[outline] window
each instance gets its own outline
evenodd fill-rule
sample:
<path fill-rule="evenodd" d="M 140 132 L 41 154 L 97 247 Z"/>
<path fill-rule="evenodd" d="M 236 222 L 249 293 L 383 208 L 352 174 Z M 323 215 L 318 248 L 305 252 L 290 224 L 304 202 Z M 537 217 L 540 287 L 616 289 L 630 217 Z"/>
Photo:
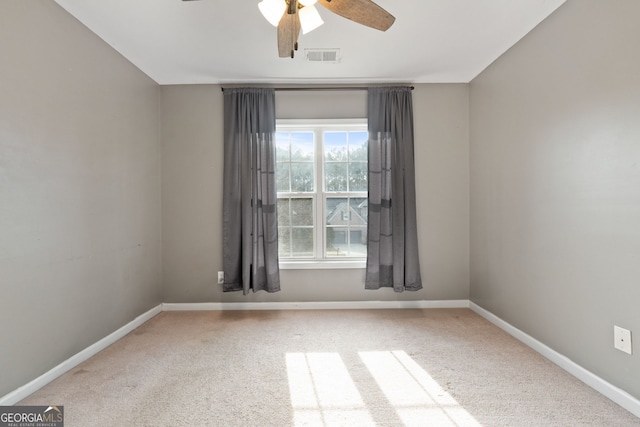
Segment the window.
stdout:
<path fill-rule="evenodd" d="M 341 121 L 278 120 L 276 135 L 276 165 L 278 200 L 279 257 L 281 261 L 305 261 L 320 262 L 366 260 L 367 218 L 367 156 L 368 133 L 366 119 Z"/>

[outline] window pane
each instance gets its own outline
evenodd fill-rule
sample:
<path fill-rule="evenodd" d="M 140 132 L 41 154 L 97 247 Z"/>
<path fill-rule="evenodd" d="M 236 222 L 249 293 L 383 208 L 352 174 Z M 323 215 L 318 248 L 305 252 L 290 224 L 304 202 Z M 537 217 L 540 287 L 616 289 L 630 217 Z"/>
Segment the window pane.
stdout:
<path fill-rule="evenodd" d="M 278 252 L 279 257 L 286 258 L 291 257 L 291 235 L 290 228 L 286 227 L 278 227 Z"/>
<path fill-rule="evenodd" d="M 290 173 L 289 167 L 290 168 L 289 163 L 276 163 L 276 186 L 278 192 L 287 192 L 291 191 L 290 188 L 290 176 L 289 171 Z"/>
<path fill-rule="evenodd" d="M 355 214 L 354 219 L 350 225 L 357 226 L 362 225 L 367 226 L 368 204 L 368 199 L 365 197 L 353 197 L 349 199 L 351 210 Z"/>
<path fill-rule="evenodd" d="M 314 192 L 314 167 L 313 163 L 290 163 L 291 171 L 291 191 L 296 192 Z"/>
<path fill-rule="evenodd" d="M 329 257 L 346 256 L 348 252 L 348 239 L 347 234 L 349 221 L 348 215 L 350 210 L 347 198 L 326 198 L 326 213 L 325 222 L 327 227 L 326 232 L 326 255 Z"/>
<path fill-rule="evenodd" d="M 368 157 L 368 132 L 349 132 L 349 155 L 350 161 L 367 161 Z"/>
<path fill-rule="evenodd" d="M 314 155 L 314 136 L 313 132 L 291 132 L 290 136 L 291 140 L 291 161 L 313 161 Z"/>
<path fill-rule="evenodd" d="M 344 256 L 361 257 L 366 257 L 367 229 L 367 198 L 326 198 L 326 215 L 325 219 L 326 227 L 326 247 L 325 249 L 327 257 L 340 257 Z"/>
<path fill-rule="evenodd" d="M 327 197 L 326 200 L 326 219 L 326 225 L 332 226 L 343 225 L 348 225 L 348 222 L 343 219 L 349 211 L 348 198 L 343 198 Z"/>
<path fill-rule="evenodd" d="M 352 215 L 350 223 L 349 250 L 349 255 L 359 257 L 367 257 L 367 234 L 368 202 L 368 198 L 350 198 L 349 202 L 351 209 Z"/>
<path fill-rule="evenodd" d="M 289 208 L 290 204 L 290 199 L 286 198 L 278 198 L 277 203 L 277 211 L 278 225 L 281 227 L 289 227 L 291 223 L 290 222 L 290 212 Z"/>
<path fill-rule="evenodd" d="M 350 229 L 350 237 L 349 256 L 362 257 L 367 257 L 367 232 L 366 228 L 362 227 L 354 227 Z"/>
<path fill-rule="evenodd" d="M 348 254 L 347 233 L 348 229 L 343 227 L 328 227 L 326 230 L 326 240 L 327 244 L 326 251 L 326 257 L 340 257 L 347 256 Z"/>
<path fill-rule="evenodd" d="M 289 161 L 290 155 L 290 147 L 289 132 L 276 132 L 276 161 L 280 162 L 281 161 Z"/>
<path fill-rule="evenodd" d="M 292 257 L 313 257 L 313 228 L 292 228 Z"/>
<path fill-rule="evenodd" d="M 325 187 L 326 191 L 347 191 L 347 163 L 325 163 Z"/>
<path fill-rule="evenodd" d="M 291 199 L 291 224 L 294 226 L 313 226 L 313 202 L 311 198 L 299 199 L 300 198 Z"/>
<path fill-rule="evenodd" d="M 367 182 L 367 176 L 368 172 L 367 167 L 367 163 L 361 162 L 353 162 L 349 164 L 349 191 L 367 191 L 368 187 Z"/>
<path fill-rule="evenodd" d="M 347 161 L 347 132 L 324 132 L 323 137 L 325 161 Z"/>

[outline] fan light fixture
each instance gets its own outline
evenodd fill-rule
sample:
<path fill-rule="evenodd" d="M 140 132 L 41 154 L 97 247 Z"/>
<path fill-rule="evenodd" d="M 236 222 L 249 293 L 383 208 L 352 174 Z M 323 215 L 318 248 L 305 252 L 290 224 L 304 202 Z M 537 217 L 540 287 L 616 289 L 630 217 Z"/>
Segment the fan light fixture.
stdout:
<path fill-rule="evenodd" d="M 286 9 L 287 5 L 285 0 L 262 0 L 258 5 L 259 9 L 267 21 L 273 25 L 277 27 Z"/>
<path fill-rule="evenodd" d="M 314 5 L 318 0 L 297 0 L 301 7 L 298 14 L 303 34 L 306 34 L 315 29 L 324 23 L 318 11 Z M 260 11 L 268 22 L 277 27 L 288 6 L 289 1 L 283 0 L 262 0 L 258 5 Z"/>
<path fill-rule="evenodd" d="M 310 31 L 314 30 L 324 23 L 318 11 L 314 5 L 310 5 L 302 8 L 299 13 L 300 17 L 300 25 L 302 28 L 302 34 L 306 34 Z"/>
<path fill-rule="evenodd" d="M 299 14 L 300 22 L 303 34 L 306 34 L 311 31 L 315 29 L 324 23 L 318 11 L 314 5 L 310 5 L 304 7 L 300 9 Z"/>
<path fill-rule="evenodd" d="M 277 37 L 278 57 L 283 58 L 289 57 L 293 59 L 298 47 L 298 40 L 300 33 L 306 34 L 317 28 L 324 23 L 316 7 L 316 3 L 336 14 L 359 24 L 384 32 L 392 26 L 395 20 L 394 16 L 371 0 L 262 0 L 258 4 L 259 9 L 268 22 L 277 28 Z"/>

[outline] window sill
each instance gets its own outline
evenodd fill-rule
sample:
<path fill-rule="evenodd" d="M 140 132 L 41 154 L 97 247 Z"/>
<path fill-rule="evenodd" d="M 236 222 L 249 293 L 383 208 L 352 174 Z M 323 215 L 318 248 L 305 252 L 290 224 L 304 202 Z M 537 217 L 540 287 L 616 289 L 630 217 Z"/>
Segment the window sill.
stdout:
<path fill-rule="evenodd" d="M 292 260 L 280 261 L 279 266 L 281 270 L 310 269 L 329 269 L 333 270 L 338 269 L 366 269 L 366 260 L 358 260 L 339 260 L 333 261 L 299 260 Z"/>

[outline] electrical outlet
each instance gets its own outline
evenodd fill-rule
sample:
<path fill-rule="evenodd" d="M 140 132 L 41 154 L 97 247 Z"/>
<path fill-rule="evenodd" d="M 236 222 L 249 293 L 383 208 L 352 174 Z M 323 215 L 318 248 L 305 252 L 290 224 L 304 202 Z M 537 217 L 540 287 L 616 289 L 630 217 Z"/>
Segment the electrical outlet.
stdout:
<path fill-rule="evenodd" d="M 619 350 L 632 355 L 632 348 L 631 331 L 614 325 L 614 347 Z"/>
<path fill-rule="evenodd" d="M 224 272 L 222 271 L 218 271 L 218 284 L 224 284 Z"/>

